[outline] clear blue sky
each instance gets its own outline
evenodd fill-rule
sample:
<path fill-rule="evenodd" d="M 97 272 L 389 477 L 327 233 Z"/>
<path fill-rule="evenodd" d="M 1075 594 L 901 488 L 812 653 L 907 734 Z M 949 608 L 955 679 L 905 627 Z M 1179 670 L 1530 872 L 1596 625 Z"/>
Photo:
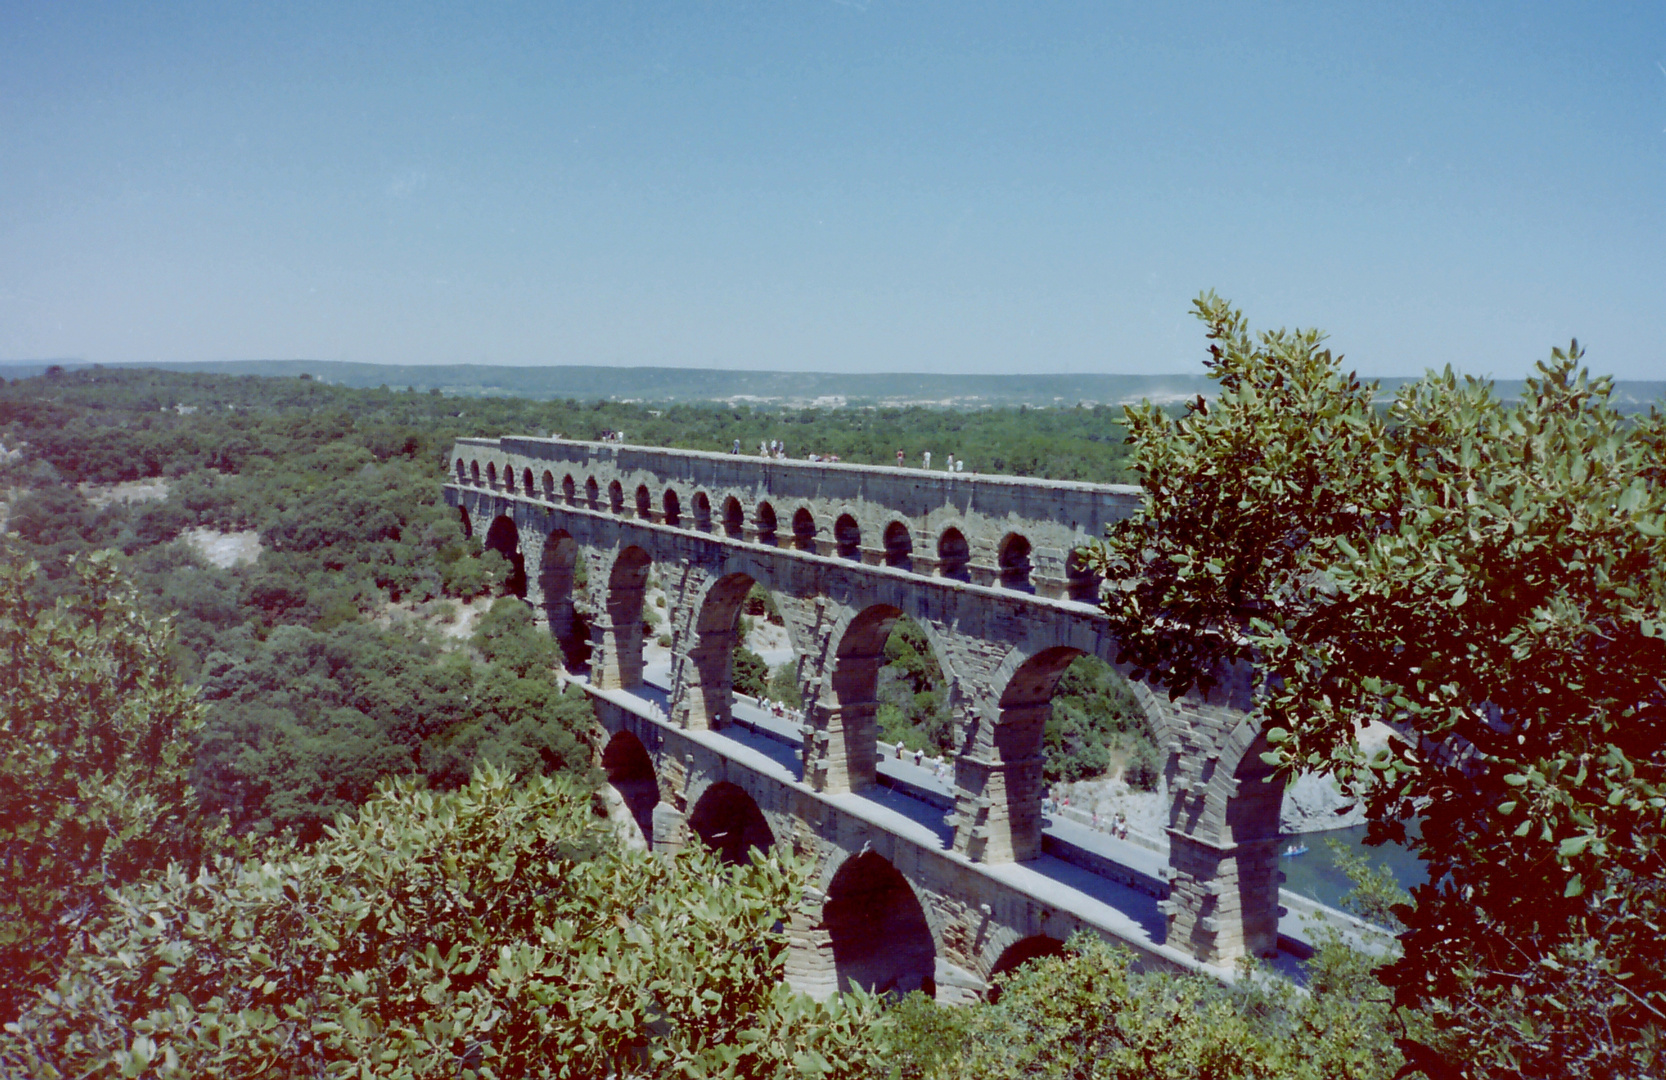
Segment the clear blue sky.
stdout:
<path fill-rule="evenodd" d="M 1191 297 L 1210 287 L 1241 304 L 1257 325 L 1320 325 L 1362 373 L 1395 376 L 1450 362 L 1466 372 L 1512 378 L 1576 334 L 1595 369 L 1628 378 L 1666 378 L 1666 3 L 1276 4 L 777 2 L 118 4 L 12 0 L 0 5 L 0 358 L 74 357 L 100 361 L 293 357 L 381 362 L 606 363 L 844 371 L 1197 372 L 1204 343 L 1187 313 Z"/>

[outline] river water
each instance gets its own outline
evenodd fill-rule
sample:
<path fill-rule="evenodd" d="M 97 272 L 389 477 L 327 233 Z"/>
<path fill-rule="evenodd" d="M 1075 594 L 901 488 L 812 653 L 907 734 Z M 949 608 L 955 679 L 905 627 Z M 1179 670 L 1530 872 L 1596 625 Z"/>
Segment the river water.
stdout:
<path fill-rule="evenodd" d="M 1366 826 L 1306 834 L 1286 838 L 1282 846 L 1305 843 L 1309 849 L 1305 855 L 1279 858 L 1280 869 L 1287 875 L 1284 888 L 1335 907 L 1352 888 L 1352 883 L 1338 867 L 1328 841 L 1336 841 L 1346 853 L 1363 856 L 1372 867 L 1387 866 L 1402 887 L 1408 889 L 1427 880 L 1427 873 L 1421 860 L 1405 846 L 1393 844 L 1370 846 L 1364 844 Z"/>

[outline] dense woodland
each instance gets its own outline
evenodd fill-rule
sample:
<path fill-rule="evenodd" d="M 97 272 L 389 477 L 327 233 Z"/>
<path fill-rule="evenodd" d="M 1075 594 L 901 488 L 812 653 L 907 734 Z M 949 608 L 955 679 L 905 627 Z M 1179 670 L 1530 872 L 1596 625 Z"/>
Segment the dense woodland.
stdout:
<path fill-rule="evenodd" d="M 781 854 L 736 866 L 696 850 L 669 859 L 626 849 L 595 809 L 593 718 L 582 695 L 558 689 L 559 652 L 518 600 L 496 600 L 462 640 L 445 632 L 460 603 L 501 594 L 507 567 L 466 537 L 439 498 L 443 453 L 459 434 L 627 432 L 629 441 L 714 450 L 783 438 L 791 451 L 888 465 L 897 451 L 964 454 L 973 469 L 1090 480 L 1231 489 L 1244 470 L 1195 448 L 1165 458 L 1232 407 L 1137 414 L 1133 449 L 1111 409 L 797 411 L 484 399 L 324 386 L 314 381 L 88 369 L 0 385 L 0 481 L 9 504 L 0 558 L 0 701 L 5 707 L 0 880 L 0 1068 L 19 1076 L 317 1076 L 1382 1077 L 1413 1064 L 1434 1076 L 1646 1076 L 1661 1067 L 1659 966 L 1553 935 L 1514 998 L 1485 972 L 1438 992 L 1384 994 L 1371 959 L 1333 939 L 1311 960 L 1306 991 L 1258 975 L 1236 985 L 1131 970 L 1128 956 L 1086 939 L 1015 970 L 992 1003 L 958 1010 L 850 993 L 818 1006 L 784 989 L 779 925 L 802 899 L 807 870 Z M 1147 779 L 1153 763 L 1123 686 L 1105 671 L 1082 665 L 1062 680 L 1047 734 L 1050 775 L 1069 779 L 1115 767 Z M 1602 813 L 1579 802 L 1589 838 L 1575 844 L 1546 823 L 1543 840 L 1565 860 L 1626 851 L 1608 878 L 1586 867 L 1595 924 L 1635 935 L 1658 910 L 1658 826 L 1609 831 Z M 938 668 L 918 631 L 902 624 L 889 643 L 881 706 L 886 737 L 941 748 L 949 737 Z M 1615 806 L 1641 824 L 1658 819 L 1660 745 L 1631 741 Z M 1191 615 L 1186 597 L 1256 551 L 1224 532 L 1155 598 Z M 258 531 L 264 551 L 252 565 L 219 570 L 180 537 L 195 527 Z M 1421 941 L 1420 907 L 1361 869 L 1359 909 Z M 1390 970 L 1463 972 L 1485 953 L 1454 937 L 1447 955 L 1423 942 Z M 166 499 L 98 507 L 80 485 L 166 479 Z M 787 697 L 795 680 L 738 651 L 737 686 Z M 1178 685 L 1206 663 L 1152 637 L 1152 677 Z M 1170 549 L 1172 525 L 1154 502 L 1122 553 Z M 1236 371 L 1271 400 L 1283 345 Z M 1315 432 L 1338 412 L 1318 393 L 1291 405 Z M 1554 795 L 1558 772 L 1508 784 Z M 770 619 L 767 593 L 742 618 Z M 1166 631 L 1129 622 L 1129 640 Z M 1267 615 L 1250 613 L 1244 632 L 1263 632 Z M 1388 773 L 1422 776 L 1414 760 Z"/>

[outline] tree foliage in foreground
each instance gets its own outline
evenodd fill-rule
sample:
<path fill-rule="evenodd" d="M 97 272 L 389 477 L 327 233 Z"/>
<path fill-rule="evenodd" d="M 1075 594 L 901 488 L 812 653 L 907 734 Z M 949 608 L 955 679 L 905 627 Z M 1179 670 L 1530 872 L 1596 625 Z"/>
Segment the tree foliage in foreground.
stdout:
<path fill-rule="evenodd" d="M 1229 987 L 1208 976 L 1141 970 L 1131 953 L 1084 933 L 1068 942 L 1063 956 L 1039 957 L 998 978 L 999 1000 L 955 1010 L 938 1006 L 914 993 L 887 1013 L 879 1032 L 898 1080 L 974 1080 L 1031 1078 L 1053 1080 L 1251 1080 L 1390 1080 L 1402 1062 L 1393 1041 L 1398 1029 L 1372 975 L 1373 961 L 1330 938 L 1310 963 L 1311 983 L 1305 992 L 1258 969 Z"/>
<path fill-rule="evenodd" d="M 106 888 L 176 859 L 190 861 L 198 847 L 197 803 L 189 785 L 189 739 L 201 723 L 201 707 L 170 670 L 170 626 L 140 613 L 131 585 L 113 568 L 109 554 L 93 553 L 70 562 L 75 589 L 57 602 L 44 602 L 35 587 L 38 564 L 0 554 L 0 1020 L 10 1020 L 33 989 L 50 981 L 59 961 L 104 910 Z"/>
<path fill-rule="evenodd" d="M 668 857 L 610 847 L 587 794 L 562 778 L 517 779 L 488 767 L 458 792 L 436 795 L 404 782 L 389 787 L 309 850 L 274 850 L 244 863 L 222 858 L 195 874 L 178 867 L 119 893 L 114 914 L 0 1047 L 0 1064 L 9 1075 L 184 1078 L 311 1077 L 779 1077 L 856 1075 L 877 1065 L 866 1033 L 878 1013 L 874 998 L 848 997 L 818 1006 L 780 983 L 785 938 L 773 928 L 791 912 L 803 889 L 802 868 L 761 858 L 734 868 L 702 849 Z"/>
<path fill-rule="evenodd" d="M 1095 561 L 1113 583 L 1105 608 L 1129 659 L 1175 693 L 1209 681 L 1223 662 L 1252 662 L 1262 674 L 1257 705 L 1277 762 L 1286 769 L 1331 769 L 1368 798 L 1374 838 L 1405 839 L 1403 821 L 1421 813 L 1421 835 L 1411 839 L 1431 871 L 1404 918 L 1404 956 L 1383 972 L 1401 1004 L 1427 1006 L 1448 1029 L 1444 1053 L 1477 1076 L 1643 1076 L 1666 1067 L 1666 951 L 1660 946 L 1666 894 L 1666 416 L 1624 418 L 1607 404 L 1611 383 L 1580 370 L 1577 346 L 1541 365 L 1521 403 L 1500 404 L 1488 384 L 1437 373 L 1404 388 L 1385 412 L 1311 331 L 1251 334 L 1241 314 L 1211 294 L 1198 302 L 1221 395 L 1174 418 L 1153 407 L 1128 410 L 1130 437 L 1145 490 L 1142 512 L 1114 529 Z M 1369 758 L 1354 737 L 1361 723 L 1385 721 L 1399 737 Z"/>

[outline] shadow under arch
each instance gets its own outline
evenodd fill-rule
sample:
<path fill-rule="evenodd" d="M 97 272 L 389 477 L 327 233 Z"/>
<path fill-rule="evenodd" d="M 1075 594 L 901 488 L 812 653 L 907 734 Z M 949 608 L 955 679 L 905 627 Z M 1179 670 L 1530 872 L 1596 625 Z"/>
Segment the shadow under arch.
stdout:
<path fill-rule="evenodd" d="M 474 531 L 472 521 L 466 507 L 461 505 L 458 507 L 460 518 L 460 525 L 464 539 L 470 539 L 474 537 Z"/>
<path fill-rule="evenodd" d="M 579 550 L 577 542 L 564 530 L 557 529 L 549 534 L 544 543 L 540 564 L 539 577 L 548 628 L 562 649 L 564 663 L 569 670 L 576 668 L 587 662 L 591 652 L 588 629 L 574 602 L 574 588 Z"/>
<path fill-rule="evenodd" d="M 603 750 L 600 762 L 608 784 L 617 792 L 641 835 L 645 846 L 651 847 L 653 834 L 653 810 L 660 800 L 657 774 L 647 749 L 636 735 L 626 729 L 611 736 Z"/>
<path fill-rule="evenodd" d="M 891 862 L 875 852 L 867 851 L 846 859 L 832 878 L 822 910 L 822 925 L 829 937 L 839 991 L 859 988 L 878 993 L 899 996 L 921 989 L 934 996 L 936 948 L 922 905 L 910 884 Z"/>
<path fill-rule="evenodd" d="M 651 558 L 642 547 L 630 545 L 620 551 L 610 571 L 606 603 L 606 621 L 599 627 L 601 640 L 601 663 L 593 666 L 593 676 L 603 689 L 631 688 L 642 685 L 644 633 L 642 624 L 643 604 Z"/>
<path fill-rule="evenodd" d="M 729 781 L 719 781 L 709 786 L 695 804 L 688 818 L 689 829 L 708 847 L 717 852 L 724 862 L 734 866 L 748 863 L 752 851 L 767 852 L 775 843 L 774 835 L 756 802 L 744 789 Z"/>
<path fill-rule="evenodd" d="M 509 564 L 510 571 L 505 583 L 505 592 L 523 599 L 527 596 L 527 578 L 524 555 L 521 550 L 518 529 L 513 519 L 506 515 L 499 515 L 490 524 L 484 542 L 484 550 L 495 551 Z"/>

